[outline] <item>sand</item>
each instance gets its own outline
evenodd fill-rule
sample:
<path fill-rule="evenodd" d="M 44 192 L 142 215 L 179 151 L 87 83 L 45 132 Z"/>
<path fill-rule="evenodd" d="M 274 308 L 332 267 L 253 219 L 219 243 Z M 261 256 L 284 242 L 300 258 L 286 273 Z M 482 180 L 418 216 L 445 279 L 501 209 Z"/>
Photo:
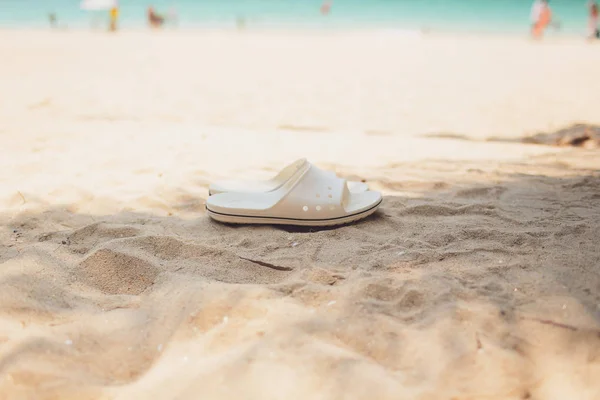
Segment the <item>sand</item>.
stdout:
<path fill-rule="evenodd" d="M 103 33 L 0 31 L 0 207 L 0 399 L 545 399 L 599 399 L 600 395 L 600 161 L 598 149 L 521 143 L 530 136 L 599 127 L 598 46 L 572 39 L 534 43 L 521 38 L 424 36 L 395 33 L 125 32 L 114 36 Z M 361 179 L 386 196 L 379 213 L 358 224 L 322 230 L 264 226 L 229 226 L 210 221 L 203 210 L 209 182 L 226 177 L 266 178 L 299 156 L 349 179 Z"/>

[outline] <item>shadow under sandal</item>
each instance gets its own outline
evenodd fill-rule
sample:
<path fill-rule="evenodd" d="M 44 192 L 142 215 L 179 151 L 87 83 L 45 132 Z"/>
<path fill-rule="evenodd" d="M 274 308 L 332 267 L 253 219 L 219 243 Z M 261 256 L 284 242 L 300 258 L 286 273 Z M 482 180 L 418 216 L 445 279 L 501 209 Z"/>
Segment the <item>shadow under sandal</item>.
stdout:
<path fill-rule="evenodd" d="M 206 207 L 208 215 L 215 220 L 228 223 L 245 224 L 278 224 L 308 226 L 327 226 L 344 224 L 364 218 L 374 213 L 382 202 L 382 195 L 378 192 L 372 191 L 350 192 L 346 180 L 339 178 L 330 172 L 322 170 L 307 162 L 301 169 L 278 188 L 268 192 L 229 192 L 216 194 L 207 198 Z"/>

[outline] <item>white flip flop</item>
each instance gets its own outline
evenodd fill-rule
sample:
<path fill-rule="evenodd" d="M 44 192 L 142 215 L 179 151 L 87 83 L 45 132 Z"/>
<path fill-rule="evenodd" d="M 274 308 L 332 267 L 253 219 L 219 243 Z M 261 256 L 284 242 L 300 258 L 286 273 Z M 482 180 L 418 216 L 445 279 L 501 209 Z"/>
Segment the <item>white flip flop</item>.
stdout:
<path fill-rule="evenodd" d="M 276 176 L 268 180 L 258 181 L 228 180 L 220 181 L 210 184 L 209 189 L 209 195 L 229 192 L 252 193 L 269 192 L 278 189 L 296 174 L 307 168 L 309 164 L 307 160 L 303 158 L 298 160 L 282 169 Z M 353 193 L 360 193 L 368 190 L 367 183 L 351 181 L 347 183 L 349 191 Z M 334 176 L 335 172 L 323 171 Z"/>
<path fill-rule="evenodd" d="M 248 193 L 238 192 L 228 192 L 216 194 L 207 198 L 206 207 L 208 215 L 215 220 L 228 223 L 249 224 L 277 224 L 311 226 L 327 226 L 344 224 L 364 218 L 374 213 L 382 202 L 382 197 L 379 192 L 367 191 L 358 193 L 350 192 L 346 181 L 305 161 L 302 168 L 298 169 L 283 185 L 273 191 Z"/>

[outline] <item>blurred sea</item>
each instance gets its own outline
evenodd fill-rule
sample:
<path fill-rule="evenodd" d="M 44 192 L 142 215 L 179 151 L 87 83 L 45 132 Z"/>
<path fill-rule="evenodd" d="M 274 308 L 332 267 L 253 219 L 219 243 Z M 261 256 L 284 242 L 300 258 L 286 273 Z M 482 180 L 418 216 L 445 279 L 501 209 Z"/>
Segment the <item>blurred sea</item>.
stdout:
<path fill-rule="evenodd" d="M 331 12 L 326 16 L 320 15 L 322 0 L 120 0 L 121 16 L 120 25 L 122 29 L 137 29 L 145 26 L 146 8 L 152 4 L 159 13 L 166 13 L 171 9 L 177 12 L 180 28 L 233 28 L 242 23 L 247 29 L 390 29 L 404 31 L 418 31 L 425 30 L 447 32 L 457 32 L 527 34 L 529 29 L 530 0 L 334 0 Z M 61 26 L 69 28 L 89 28 L 93 21 L 104 23 L 106 12 L 87 12 L 79 9 L 79 0 L 0 0 L 0 28 L 48 28 L 48 13 L 55 13 Z M 550 35 L 586 35 L 586 0 L 550 0 L 555 16 L 561 23 L 561 29 L 557 31 L 550 29 Z"/>

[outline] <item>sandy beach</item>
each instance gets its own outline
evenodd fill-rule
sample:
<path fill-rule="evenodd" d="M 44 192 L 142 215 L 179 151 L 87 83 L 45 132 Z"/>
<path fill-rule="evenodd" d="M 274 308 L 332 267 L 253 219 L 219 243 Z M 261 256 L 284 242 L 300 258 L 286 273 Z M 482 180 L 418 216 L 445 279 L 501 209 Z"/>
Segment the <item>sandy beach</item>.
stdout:
<path fill-rule="evenodd" d="M 0 30 L 0 317 L 0 399 L 382 399 L 455 400 L 496 399 L 591 400 L 600 399 L 600 152 L 590 140 L 579 146 L 522 143 L 525 138 L 600 132 L 600 47 L 574 38 L 539 42 L 513 37 L 426 36 L 399 32 L 242 32 L 209 31 L 92 33 Z M 225 225 L 211 221 L 203 210 L 210 182 L 224 178 L 267 178 L 300 156 L 385 194 L 379 212 L 362 222 L 333 229 Z"/>

